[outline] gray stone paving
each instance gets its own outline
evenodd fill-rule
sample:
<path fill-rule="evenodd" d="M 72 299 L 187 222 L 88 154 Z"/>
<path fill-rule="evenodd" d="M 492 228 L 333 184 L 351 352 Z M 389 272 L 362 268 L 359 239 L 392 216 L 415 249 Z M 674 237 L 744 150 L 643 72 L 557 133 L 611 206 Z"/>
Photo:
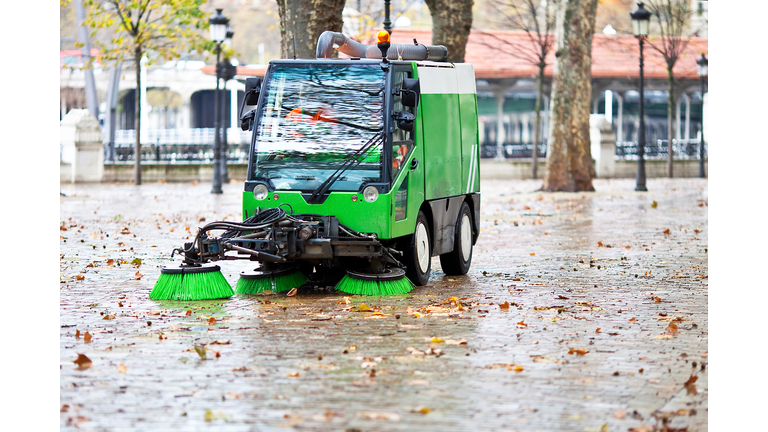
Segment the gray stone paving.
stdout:
<path fill-rule="evenodd" d="M 210 184 L 175 184 L 62 186 L 60 248 L 60 430 L 266 430 L 615 431 L 708 430 L 708 184 L 700 179 L 650 179 L 647 193 L 635 193 L 633 180 L 595 180 L 596 193 L 535 193 L 542 182 L 483 180 L 482 230 L 469 276 L 445 276 L 434 258 L 431 284 L 402 297 L 350 298 L 341 293 L 303 290 L 293 299 L 283 295 L 202 302 L 155 302 L 147 298 L 173 247 L 180 246 L 204 221 L 240 219 L 241 184 L 225 184 L 223 196 L 210 195 Z M 223 273 L 233 286 L 248 263 L 223 263 Z M 92 366 L 80 371 L 74 362 L 80 352 L 92 360 Z M 365 302 L 377 312 L 361 313 L 349 309 Z M 208 360 L 201 360 L 194 346 L 206 345 Z M 86 330 L 93 340 L 83 342 Z"/>

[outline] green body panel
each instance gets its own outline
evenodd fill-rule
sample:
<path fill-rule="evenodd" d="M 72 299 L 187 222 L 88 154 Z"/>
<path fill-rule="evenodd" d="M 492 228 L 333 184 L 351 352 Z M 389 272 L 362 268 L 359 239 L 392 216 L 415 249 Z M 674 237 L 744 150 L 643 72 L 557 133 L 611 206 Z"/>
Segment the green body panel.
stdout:
<path fill-rule="evenodd" d="M 480 188 L 479 183 L 479 139 L 477 111 L 477 98 L 475 94 L 458 94 L 459 99 L 461 118 L 462 150 L 462 183 L 461 191 L 465 193 L 479 192 Z"/>
<path fill-rule="evenodd" d="M 425 185 L 425 196 L 427 200 L 435 199 L 458 195 L 462 193 L 461 187 L 462 183 L 461 119 L 459 113 L 459 94 L 422 94 L 419 103 L 419 110 L 423 113 L 421 125 L 424 131 L 423 139 L 424 145 Z"/>

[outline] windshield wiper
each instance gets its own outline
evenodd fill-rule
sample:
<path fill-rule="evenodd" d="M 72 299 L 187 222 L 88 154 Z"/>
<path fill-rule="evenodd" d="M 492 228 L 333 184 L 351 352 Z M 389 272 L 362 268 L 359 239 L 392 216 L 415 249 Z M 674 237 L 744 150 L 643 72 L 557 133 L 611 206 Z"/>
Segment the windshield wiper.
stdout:
<path fill-rule="evenodd" d="M 308 200 L 309 204 L 319 203 L 321 198 L 336 181 L 340 178 L 343 173 L 354 166 L 358 165 L 362 159 L 362 156 L 366 154 L 373 146 L 383 142 L 384 136 L 384 132 L 382 131 L 375 135 L 359 149 L 348 156 L 341 166 L 325 181 L 316 189 L 312 193 Z"/>

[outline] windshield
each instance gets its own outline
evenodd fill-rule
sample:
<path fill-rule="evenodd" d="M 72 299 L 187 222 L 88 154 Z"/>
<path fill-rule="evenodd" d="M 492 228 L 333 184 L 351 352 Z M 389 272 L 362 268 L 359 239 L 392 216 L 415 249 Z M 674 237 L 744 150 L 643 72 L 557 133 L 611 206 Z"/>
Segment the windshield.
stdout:
<path fill-rule="evenodd" d="M 333 183 L 328 190 L 357 191 L 363 183 L 381 180 L 382 144 L 380 140 L 361 155 L 355 154 L 383 130 L 384 74 L 379 65 L 319 64 L 275 65 L 266 86 L 266 100 L 255 137 L 255 178 L 269 180 L 276 189 L 314 191 L 340 167 L 352 158 L 358 162 Z"/>

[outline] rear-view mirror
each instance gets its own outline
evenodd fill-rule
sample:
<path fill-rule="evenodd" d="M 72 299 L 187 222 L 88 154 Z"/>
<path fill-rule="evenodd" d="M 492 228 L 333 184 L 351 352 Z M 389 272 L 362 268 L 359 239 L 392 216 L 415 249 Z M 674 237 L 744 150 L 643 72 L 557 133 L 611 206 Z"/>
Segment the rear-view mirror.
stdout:
<path fill-rule="evenodd" d="M 418 105 L 418 101 L 420 92 L 420 84 L 418 79 L 410 78 L 404 78 L 401 91 L 401 95 L 402 105 L 409 107 L 415 107 Z"/>
<path fill-rule="evenodd" d="M 261 77 L 254 77 L 250 78 L 247 78 L 245 84 L 245 103 L 248 105 L 257 105 L 262 81 Z"/>

